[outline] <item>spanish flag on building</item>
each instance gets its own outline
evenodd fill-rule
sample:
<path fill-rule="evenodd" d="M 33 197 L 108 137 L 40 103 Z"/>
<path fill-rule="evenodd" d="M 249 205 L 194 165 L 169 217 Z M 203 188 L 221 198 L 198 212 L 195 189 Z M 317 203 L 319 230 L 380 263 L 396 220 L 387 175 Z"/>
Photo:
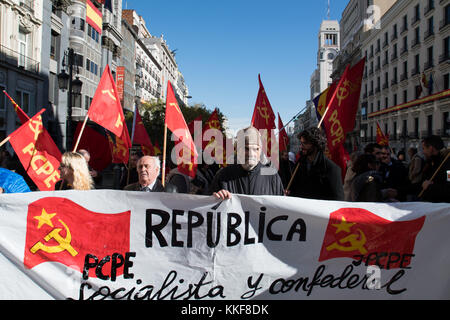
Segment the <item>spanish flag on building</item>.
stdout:
<path fill-rule="evenodd" d="M 94 4 L 89 0 L 86 0 L 86 22 L 94 28 L 97 32 L 102 33 L 102 14 L 100 10 L 96 8 Z"/>

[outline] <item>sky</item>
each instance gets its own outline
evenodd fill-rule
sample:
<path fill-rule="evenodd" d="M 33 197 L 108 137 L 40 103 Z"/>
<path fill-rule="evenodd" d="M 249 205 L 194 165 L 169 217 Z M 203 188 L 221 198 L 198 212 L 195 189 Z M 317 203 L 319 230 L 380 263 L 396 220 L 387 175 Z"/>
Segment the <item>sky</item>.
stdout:
<path fill-rule="evenodd" d="M 259 87 L 258 78 L 259 74 L 275 115 L 279 113 L 284 125 L 304 108 L 310 97 L 310 78 L 317 65 L 318 35 L 321 22 L 327 18 L 327 0 L 204 0 L 123 0 L 123 9 L 133 9 L 144 18 L 147 27 L 153 36 L 163 36 L 171 50 L 176 50 L 176 61 L 188 87 L 190 97 L 189 104 L 202 103 L 211 111 L 217 107 L 228 118 L 228 128 L 231 134 L 250 124 Z M 349 0 L 330 0 L 330 19 L 339 21 Z"/>

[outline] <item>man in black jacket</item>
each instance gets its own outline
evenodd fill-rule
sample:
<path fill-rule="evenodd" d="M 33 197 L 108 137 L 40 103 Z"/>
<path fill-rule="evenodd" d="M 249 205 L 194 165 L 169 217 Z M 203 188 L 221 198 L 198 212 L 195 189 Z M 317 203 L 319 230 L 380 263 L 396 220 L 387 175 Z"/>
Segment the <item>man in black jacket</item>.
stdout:
<path fill-rule="evenodd" d="M 438 203 L 446 203 L 450 202 L 450 180 L 448 174 L 450 171 L 450 160 L 447 156 L 450 150 L 446 149 L 442 139 L 438 136 L 432 135 L 422 140 L 422 149 L 426 160 L 423 172 L 423 176 L 424 180 L 422 184 L 423 194 L 421 198 L 424 201 Z M 431 179 L 436 171 L 437 172 L 432 181 Z"/>
<path fill-rule="evenodd" d="M 313 127 L 302 131 L 298 137 L 300 141 L 302 149 L 302 153 L 298 164 L 299 168 L 295 176 L 289 192 L 290 196 L 313 199 L 344 201 L 344 195 L 341 174 L 341 169 L 333 162 L 325 156 L 324 152 L 327 140 L 325 136 L 320 129 Z"/>
<path fill-rule="evenodd" d="M 276 169 L 261 163 L 262 148 L 262 141 L 259 131 L 255 128 L 251 126 L 240 131 L 237 136 L 238 155 L 237 159 L 238 163 L 226 167 L 220 170 L 216 175 L 211 186 L 211 192 L 217 199 L 230 199 L 233 194 L 260 195 L 284 195 L 284 191 L 281 179 L 278 174 Z"/>

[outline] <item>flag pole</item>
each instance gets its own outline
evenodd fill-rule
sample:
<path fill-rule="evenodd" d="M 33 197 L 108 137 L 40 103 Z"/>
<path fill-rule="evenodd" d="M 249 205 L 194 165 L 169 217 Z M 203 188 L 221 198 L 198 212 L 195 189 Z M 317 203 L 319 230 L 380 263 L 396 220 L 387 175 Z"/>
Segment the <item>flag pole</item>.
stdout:
<path fill-rule="evenodd" d="M 165 179 L 166 159 L 167 137 L 167 124 L 165 121 L 164 128 L 164 138 L 163 153 L 162 170 L 162 184 L 164 188 L 165 186 Z"/>
<path fill-rule="evenodd" d="M 433 181 L 435 177 L 439 171 L 443 166 L 450 156 L 450 151 L 447 150 L 447 154 L 446 156 L 440 165 L 434 173 L 430 180 L 428 181 Z M 419 193 L 418 198 L 420 198 L 422 197 L 425 190 L 423 187 L 422 190 L 420 194 Z"/>
<path fill-rule="evenodd" d="M 80 141 L 81 139 L 81 137 L 85 128 L 88 118 L 89 117 L 88 114 L 87 114 L 83 123 L 82 127 L 80 131 L 75 145 L 73 149 L 73 152 L 76 152 L 77 149 Z M 66 148 L 67 150 L 69 146 L 66 146 Z"/>
<path fill-rule="evenodd" d="M 1 147 L 5 144 L 10 140 L 10 136 L 6 137 L 3 141 L 0 142 L 0 147 Z"/>

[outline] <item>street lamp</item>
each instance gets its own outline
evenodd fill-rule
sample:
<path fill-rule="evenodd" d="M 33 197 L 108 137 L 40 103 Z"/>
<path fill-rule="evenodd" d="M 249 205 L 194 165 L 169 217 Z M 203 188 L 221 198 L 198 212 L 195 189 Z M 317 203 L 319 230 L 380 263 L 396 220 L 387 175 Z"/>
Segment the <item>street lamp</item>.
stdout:
<path fill-rule="evenodd" d="M 73 49 L 69 48 L 68 50 L 64 52 L 64 57 L 62 63 L 63 68 L 60 74 L 57 75 L 59 88 L 63 91 L 68 90 L 67 114 L 66 125 L 66 149 L 70 148 L 72 144 L 72 108 L 73 104 L 72 95 L 81 95 L 82 86 L 83 84 L 77 75 L 75 81 L 73 78 L 74 65 L 76 68 L 76 74 L 78 74 L 78 66 L 75 61 L 75 54 Z M 67 66 L 69 70 L 69 74 L 67 74 L 65 69 Z"/>

